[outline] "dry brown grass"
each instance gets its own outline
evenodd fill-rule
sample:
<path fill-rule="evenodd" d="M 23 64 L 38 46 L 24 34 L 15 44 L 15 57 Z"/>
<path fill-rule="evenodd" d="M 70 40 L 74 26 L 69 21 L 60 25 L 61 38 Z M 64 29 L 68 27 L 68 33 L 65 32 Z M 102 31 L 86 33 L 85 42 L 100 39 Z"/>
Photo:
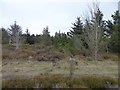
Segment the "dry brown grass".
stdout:
<path fill-rule="evenodd" d="M 31 60 L 47 61 L 51 61 L 59 59 L 60 60 L 62 60 L 69 57 L 66 53 L 62 52 L 61 52 L 54 50 L 54 47 L 52 46 L 42 46 L 37 44 L 33 45 L 28 45 L 24 44 L 26 45 L 21 45 L 20 49 L 16 50 L 15 51 L 15 46 L 11 45 L 3 45 L 2 50 L 3 48 L 2 52 L 3 52 L 2 58 L 3 56 L 3 60 L 16 60 L 14 59 L 21 60 L 27 60 L 31 59 L 28 57 L 32 57 Z M 102 54 L 98 56 L 98 60 L 102 61 L 106 60 L 110 60 L 117 61 L 118 59 L 118 54 L 109 54 L 105 53 L 103 54 Z M 75 54 L 75 58 L 78 60 L 88 60 L 92 61 L 94 59 L 90 56 L 76 55 Z"/>
<path fill-rule="evenodd" d="M 50 53 L 50 48 L 51 50 L 52 46 L 46 46 L 46 47 L 39 45 L 23 45 L 19 48 L 21 49 L 15 50 L 15 47 L 12 45 L 3 45 L 2 50 L 3 48 L 2 52 L 3 52 L 2 58 L 3 56 L 3 61 L 6 60 L 11 61 L 9 60 L 13 60 L 14 61 L 15 59 L 20 60 L 30 60 L 28 59 L 33 60 L 38 61 L 36 60 L 43 61 L 53 61 L 53 59 L 55 60 L 59 60 L 63 58 L 64 54 L 59 52 Z"/>

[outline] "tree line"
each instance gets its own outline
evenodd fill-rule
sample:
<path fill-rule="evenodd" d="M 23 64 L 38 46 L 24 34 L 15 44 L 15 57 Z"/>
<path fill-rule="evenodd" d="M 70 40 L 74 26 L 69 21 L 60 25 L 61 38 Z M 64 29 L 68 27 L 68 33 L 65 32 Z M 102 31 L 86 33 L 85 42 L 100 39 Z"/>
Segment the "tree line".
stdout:
<path fill-rule="evenodd" d="M 51 45 L 58 49 L 62 52 L 66 51 L 67 52 L 71 55 L 77 54 L 90 55 L 94 57 L 94 61 L 95 59 L 96 61 L 98 54 L 107 53 L 120 53 L 120 49 L 118 49 L 120 46 L 120 21 L 119 10 L 115 11 L 113 15 L 111 15 L 112 19 L 113 20 L 103 20 L 103 17 L 104 15 L 100 9 L 97 5 L 94 5 L 94 8 L 91 8 L 90 13 L 90 15 L 87 15 L 82 21 L 81 17 L 77 17 L 74 23 L 72 23 L 72 26 L 69 32 L 65 33 L 61 33 L 60 31 L 55 33 L 55 36 L 50 36 L 49 28 L 48 26 L 43 29 L 42 34 L 38 34 L 36 35 L 32 34 L 32 36 L 27 28 L 26 33 L 22 33 L 21 25 L 20 27 L 15 21 L 13 25 L 10 25 L 9 29 L 1 28 L 2 32 L 2 44 L 12 44 L 16 46 L 16 49 L 18 49 L 21 43 L 22 44 L 38 44 L 42 45 L 47 46 Z"/>

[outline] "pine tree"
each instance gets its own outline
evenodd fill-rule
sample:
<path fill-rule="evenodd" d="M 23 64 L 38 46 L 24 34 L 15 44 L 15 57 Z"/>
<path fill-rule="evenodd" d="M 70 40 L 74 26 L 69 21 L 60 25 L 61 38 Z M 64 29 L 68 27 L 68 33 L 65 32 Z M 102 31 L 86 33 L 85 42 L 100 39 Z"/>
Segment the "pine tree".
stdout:
<path fill-rule="evenodd" d="M 65 46 L 68 42 L 67 35 L 64 33 L 60 33 L 60 30 L 58 34 L 58 32 L 56 32 L 54 37 L 53 40 L 55 46 L 57 47 L 61 46 Z"/>
<path fill-rule="evenodd" d="M 109 20 L 107 22 L 107 30 L 106 30 L 109 40 L 110 38 L 109 45 L 110 51 L 116 53 L 120 53 L 119 46 L 120 48 L 120 28 L 119 30 L 120 26 L 120 18 L 119 11 L 116 11 L 114 14 L 113 16 L 112 14 L 113 22 Z"/>
<path fill-rule="evenodd" d="M 74 26 L 72 28 L 71 26 L 72 30 L 69 30 L 71 31 L 67 33 L 69 37 L 70 36 L 72 39 L 72 43 L 74 48 L 78 50 L 79 52 L 80 53 L 85 55 L 86 49 L 88 47 L 85 40 L 85 31 L 84 26 L 81 20 L 80 21 L 80 17 L 77 17 L 77 21 L 76 19 L 75 23 L 71 24 Z"/>
<path fill-rule="evenodd" d="M 80 17 L 77 17 L 77 21 L 76 19 L 75 23 L 72 23 L 73 27 L 70 27 L 73 29 L 69 31 L 71 32 L 66 33 L 69 35 L 67 36 L 73 37 L 75 35 L 80 35 L 84 33 L 83 24 L 81 20 L 80 21 Z"/>
<path fill-rule="evenodd" d="M 35 43 L 35 39 L 33 38 L 35 38 L 34 34 L 32 35 L 30 35 L 29 29 L 26 29 L 26 35 L 25 33 L 26 40 L 26 44 L 34 44 Z"/>

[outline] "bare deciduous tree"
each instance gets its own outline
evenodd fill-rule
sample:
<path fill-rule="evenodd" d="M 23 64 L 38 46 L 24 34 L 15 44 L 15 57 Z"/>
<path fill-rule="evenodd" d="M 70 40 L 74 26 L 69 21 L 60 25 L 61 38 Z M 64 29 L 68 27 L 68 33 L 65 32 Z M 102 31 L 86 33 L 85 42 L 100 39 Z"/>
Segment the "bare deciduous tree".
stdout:
<path fill-rule="evenodd" d="M 101 28 L 102 24 L 102 19 L 103 15 L 100 10 L 99 8 L 99 4 L 97 3 L 93 3 L 93 8 L 90 9 L 90 15 L 90 16 L 86 17 L 88 18 L 85 18 L 85 23 L 86 23 L 85 27 L 86 33 L 85 31 L 86 37 L 85 38 L 87 39 L 85 39 L 89 47 L 90 53 L 92 53 L 93 56 L 95 61 L 96 61 L 98 57 L 99 45 L 100 44 L 102 39 L 101 40 L 103 33 L 103 32 Z M 91 16 L 91 19 L 90 21 L 90 17 Z"/>

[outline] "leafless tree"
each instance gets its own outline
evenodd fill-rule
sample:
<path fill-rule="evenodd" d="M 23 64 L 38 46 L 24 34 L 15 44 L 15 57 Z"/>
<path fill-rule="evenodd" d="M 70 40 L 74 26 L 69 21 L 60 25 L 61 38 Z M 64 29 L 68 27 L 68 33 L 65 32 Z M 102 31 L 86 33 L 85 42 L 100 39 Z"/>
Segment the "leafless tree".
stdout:
<path fill-rule="evenodd" d="M 21 40 L 22 30 L 20 26 L 16 24 L 16 20 L 14 23 L 14 25 L 11 25 L 9 29 L 8 27 L 8 32 L 10 37 L 9 42 L 9 44 L 12 44 L 16 46 L 16 50 L 17 48 L 18 50 L 21 43 Z"/>
<path fill-rule="evenodd" d="M 99 4 L 97 3 L 93 3 L 93 8 L 90 8 L 90 16 L 87 16 L 85 19 L 85 25 L 86 23 L 85 28 L 85 36 L 86 34 L 85 39 L 89 47 L 90 52 L 93 56 L 95 61 L 97 61 L 99 48 L 99 43 L 100 45 L 102 38 L 101 40 L 103 32 L 101 28 L 103 14 L 101 12 L 99 8 Z"/>

